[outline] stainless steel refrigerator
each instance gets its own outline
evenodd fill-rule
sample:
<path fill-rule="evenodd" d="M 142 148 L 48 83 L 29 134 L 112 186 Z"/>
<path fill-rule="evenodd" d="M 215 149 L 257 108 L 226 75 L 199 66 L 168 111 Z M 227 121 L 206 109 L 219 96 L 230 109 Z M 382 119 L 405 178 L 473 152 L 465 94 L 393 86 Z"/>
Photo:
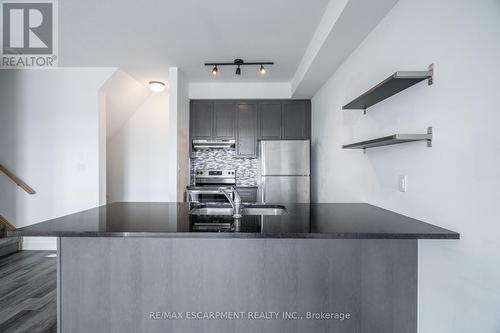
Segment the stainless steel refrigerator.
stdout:
<path fill-rule="evenodd" d="M 261 202 L 266 203 L 281 203 L 285 202 L 306 203 L 310 202 L 310 140 L 267 140 L 260 142 L 259 153 L 260 157 L 259 180 L 259 197 Z"/>

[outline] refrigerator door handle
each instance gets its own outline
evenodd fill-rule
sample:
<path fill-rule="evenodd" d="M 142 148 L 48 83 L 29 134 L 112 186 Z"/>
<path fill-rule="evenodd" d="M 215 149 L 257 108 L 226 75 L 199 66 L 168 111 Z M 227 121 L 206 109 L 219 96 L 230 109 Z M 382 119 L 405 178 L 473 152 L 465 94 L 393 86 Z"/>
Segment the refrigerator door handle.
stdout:
<path fill-rule="evenodd" d="M 265 186 L 266 180 L 265 182 L 265 177 L 261 177 L 261 203 L 265 203 L 266 202 L 265 199 Z"/>

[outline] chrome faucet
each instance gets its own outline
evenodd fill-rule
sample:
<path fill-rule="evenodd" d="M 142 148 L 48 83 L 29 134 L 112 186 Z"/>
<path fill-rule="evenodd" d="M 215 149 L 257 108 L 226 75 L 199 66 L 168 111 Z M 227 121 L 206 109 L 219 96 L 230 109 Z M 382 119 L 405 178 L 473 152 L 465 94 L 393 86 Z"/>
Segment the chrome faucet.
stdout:
<path fill-rule="evenodd" d="M 223 193 L 226 197 L 230 203 L 233 208 L 233 217 L 236 218 L 240 218 L 242 217 L 241 210 L 241 198 L 238 192 L 234 187 L 228 188 L 221 187 L 220 189 L 219 187 L 219 192 Z M 230 196 L 233 194 L 234 198 Z"/>

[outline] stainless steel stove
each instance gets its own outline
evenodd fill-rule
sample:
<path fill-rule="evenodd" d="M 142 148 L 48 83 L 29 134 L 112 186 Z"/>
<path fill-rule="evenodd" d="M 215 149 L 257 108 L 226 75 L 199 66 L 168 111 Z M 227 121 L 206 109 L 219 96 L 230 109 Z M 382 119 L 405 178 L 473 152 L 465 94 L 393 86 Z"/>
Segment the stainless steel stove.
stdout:
<path fill-rule="evenodd" d="M 236 170 L 195 170 L 195 186 L 235 186 L 236 182 Z"/>
<path fill-rule="evenodd" d="M 236 170 L 233 169 L 229 170 L 212 170 L 196 170 L 194 173 L 194 184 L 188 187 L 188 190 L 197 190 L 204 191 L 202 190 L 212 191 L 212 193 L 201 193 L 188 195 L 188 201 L 204 203 L 215 202 L 229 202 L 223 193 L 215 193 L 219 188 L 224 187 L 228 188 L 236 185 Z"/>

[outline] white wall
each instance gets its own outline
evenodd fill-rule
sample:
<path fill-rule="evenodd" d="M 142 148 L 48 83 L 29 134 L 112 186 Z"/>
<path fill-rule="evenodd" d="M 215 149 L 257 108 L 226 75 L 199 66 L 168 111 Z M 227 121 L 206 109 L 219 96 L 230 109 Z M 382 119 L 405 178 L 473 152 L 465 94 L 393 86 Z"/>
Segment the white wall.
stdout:
<path fill-rule="evenodd" d="M 119 201 L 175 201 L 175 191 L 171 191 L 173 185 L 169 182 L 168 175 L 170 169 L 175 167 L 169 159 L 168 152 L 171 148 L 168 141 L 169 125 L 169 96 L 167 92 L 151 94 L 144 102 L 108 141 L 107 146 L 107 185 L 108 203 Z"/>
<path fill-rule="evenodd" d="M 312 99 L 313 166 L 313 199 L 319 202 L 367 202 L 460 232 L 460 241 L 425 240 L 419 243 L 419 333 L 500 332 L 500 288 L 499 243 L 500 221 L 497 207 L 500 199 L 500 145 L 498 100 L 500 69 L 500 2 L 496 0 L 425 0 L 419 1 L 401 0 Z M 435 64 L 435 84 L 430 86 L 423 82 L 369 109 L 366 116 L 360 111 L 342 111 L 341 106 L 397 70 L 425 70 L 430 63 Z M 340 145 L 396 132 L 423 133 L 430 124 L 434 127 L 433 148 L 427 148 L 423 142 L 371 149 L 365 155 L 360 151 L 342 150 Z M 398 192 L 397 175 L 408 175 L 408 193 Z"/>
<path fill-rule="evenodd" d="M 189 88 L 187 80 L 183 72 L 178 71 L 177 76 L 177 103 L 177 153 L 177 201 L 180 202 L 184 201 L 184 195 L 186 187 L 190 182 L 190 161 L 189 156 L 190 152 L 189 131 Z"/>
<path fill-rule="evenodd" d="M 188 85 L 187 81 L 183 73 L 176 67 L 170 67 L 169 72 L 170 96 L 170 123 L 168 140 L 170 149 L 169 152 L 169 160 L 172 166 L 169 173 L 170 184 L 172 184 L 172 190 L 175 194 L 175 201 L 180 202 L 184 201 L 184 194 L 186 187 L 189 183 L 189 108 Z"/>
<path fill-rule="evenodd" d="M 24 226 L 94 207 L 99 204 L 99 142 L 98 107 L 99 103 L 98 90 L 116 69 L 86 69 L 33 70 L 0 70 L 0 162 L 7 167 L 37 191 L 35 195 L 28 195 L 4 176 L 0 174 L 0 213 L 18 227 Z M 35 238 L 26 238 L 25 249 L 55 249 L 55 239 Z"/>
<path fill-rule="evenodd" d="M 152 92 L 147 85 L 138 81 L 121 69 L 116 71 L 113 75 L 105 84 L 101 90 L 105 95 L 106 119 L 105 127 L 107 140 L 114 136 L 119 129 L 124 125 L 149 96 Z"/>
<path fill-rule="evenodd" d="M 253 83 L 218 83 L 189 83 L 189 98 L 192 99 L 277 99 L 281 98 L 286 99 L 291 97 L 291 87 L 289 82 L 276 83 L 263 83 L 259 82 Z"/>
<path fill-rule="evenodd" d="M 99 205 L 103 205 L 106 204 L 106 149 L 107 142 L 106 117 L 106 97 L 105 93 L 101 89 L 98 94 L 98 116 L 99 136 L 98 140 L 99 162 Z"/>

